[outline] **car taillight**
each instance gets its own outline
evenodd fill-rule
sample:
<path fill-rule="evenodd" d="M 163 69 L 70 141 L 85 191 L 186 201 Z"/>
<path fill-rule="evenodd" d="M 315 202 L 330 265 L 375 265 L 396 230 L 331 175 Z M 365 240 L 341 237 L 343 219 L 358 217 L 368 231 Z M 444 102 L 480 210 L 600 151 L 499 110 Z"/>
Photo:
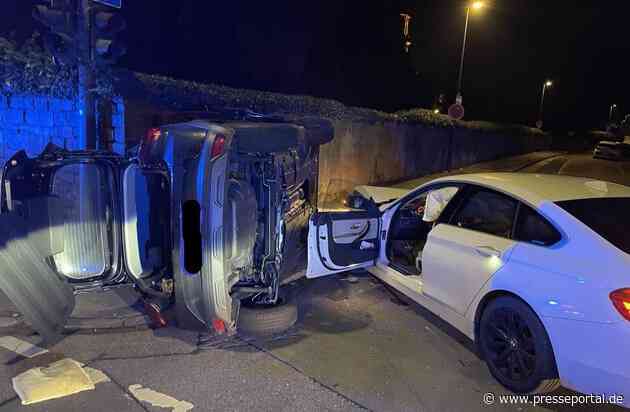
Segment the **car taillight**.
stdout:
<path fill-rule="evenodd" d="M 225 143 L 226 139 L 225 136 L 221 135 L 216 135 L 211 150 L 211 158 L 214 158 L 223 154 L 225 150 Z"/>
<path fill-rule="evenodd" d="M 155 143 L 159 140 L 161 136 L 161 132 L 160 128 L 151 128 L 147 130 L 144 140 L 140 143 L 139 157 L 141 161 L 145 162 L 149 162 L 151 159 L 151 151 Z"/>
<path fill-rule="evenodd" d="M 610 298 L 613 304 L 617 310 L 626 320 L 630 321 L 630 288 L 622 288 L 614 291 L 610 293 Z"/>
<path fill-rule="evenodd" d="M 161 132 L 160 128 L 149 128 L 147 132 L 146 139 L 146 143 L 150 143 L 159 140 L 160 136 L 161 136 Z"/>

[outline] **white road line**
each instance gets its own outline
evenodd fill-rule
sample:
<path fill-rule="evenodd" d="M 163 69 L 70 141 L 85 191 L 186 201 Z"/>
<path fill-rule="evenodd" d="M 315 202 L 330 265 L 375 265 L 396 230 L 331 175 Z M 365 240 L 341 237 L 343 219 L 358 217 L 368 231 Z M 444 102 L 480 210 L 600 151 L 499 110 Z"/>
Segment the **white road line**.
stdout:
<path fill-rule="evenodd" d="M 147 388 L 145 388 L 138 384 L 129 385 L 129 390 L 136 399 L 150 404 L 157 407 L 167 408 L 171 408 L 173 412 L 186 412 L 193 409 L 194 405 L 185 401 L 180 401 L 172 397 Z"/>
<path fill-rule="evenodd" d="M 2 336 L 0 339 L 0 347 L 1 347 L 25 357 L 30 358 L 43 354 L 48 352 L 48 350 L 40 347 L 29 342 L 21 340 L 12 336 Z"/>

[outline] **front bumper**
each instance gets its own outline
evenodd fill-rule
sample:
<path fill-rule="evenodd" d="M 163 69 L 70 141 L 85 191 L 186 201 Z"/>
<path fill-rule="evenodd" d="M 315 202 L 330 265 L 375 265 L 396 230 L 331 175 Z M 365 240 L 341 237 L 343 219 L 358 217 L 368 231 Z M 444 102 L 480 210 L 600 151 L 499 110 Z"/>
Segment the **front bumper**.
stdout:
<path fill-rule="evenodd" d="M 624 407 L 630 407 L 630 349 L 630 323 L 623 321 L 612 324 L 596 323 L 554 318 L 544 318 L 543 322 L 550 336 L 562 385 L 571 389 L 587 394 L 619 395 L 623 397 L 623 403 Z"/>

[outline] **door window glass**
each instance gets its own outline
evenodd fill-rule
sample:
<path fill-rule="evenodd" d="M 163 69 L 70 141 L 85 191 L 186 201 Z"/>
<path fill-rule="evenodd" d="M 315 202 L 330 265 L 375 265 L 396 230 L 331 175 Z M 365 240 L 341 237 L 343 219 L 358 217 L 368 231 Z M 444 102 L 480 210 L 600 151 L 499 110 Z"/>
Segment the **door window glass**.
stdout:
<path fill-rule="evenodd" d="M 109 252 L 110 248 L 108 230 L 110 226 L 109 219 L 106 188 L 107 176 L 104 169 L 94 164 L 72 164 L 63 166 L 57 170 L 53 177 L 52 188 L 52 194 L 60 198 L 64 206 L 62 235 L 63 251 L 52 256 L 57 269 L 61 274 L 74 279 L 81 280 L 87 279 L 104 274 L 110 268 Z"/>
<path fill-rule="evenodd" d="M 521 241 L 544 246 L 549 246 L 557 242 L 561 239 L 560 233 L 543 217 L 532 208 L 521 203 L 515 233 L 515 239 Z"/>
<path fill-rule="evenodd" d="M 457 226 L 502 237 L 509 238 L 511 234 L 517 203 L 515 200 L 507 196 L 493 191 L 481 189 L 473 192 L 466 200 L 464 204 L 454 217 L 452 221 Z"/>

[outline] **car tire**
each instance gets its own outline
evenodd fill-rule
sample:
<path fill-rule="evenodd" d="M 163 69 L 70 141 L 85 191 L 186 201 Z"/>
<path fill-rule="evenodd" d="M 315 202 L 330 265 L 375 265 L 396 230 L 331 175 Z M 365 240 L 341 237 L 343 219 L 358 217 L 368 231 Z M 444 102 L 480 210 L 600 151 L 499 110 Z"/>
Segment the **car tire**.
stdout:
<path fill-rule="evenodd" d="M 244 334 L 253 335 L 271 335 L 284 332 L 290 328 L 296 323 L 298 316 L 297 304 L 292 303 L 281 300 L 278 304 L 272 305 L 242 305 L 240 309 L 238 325 L 238 330 Z"/>
<path fill-rule="evenodd" d="M 560 386 L 554 353 L 547 332 L 537 316 L 528 305 L 518 298 L 509 296 L 502 296 L 491 301 L 486 307 L 481 315 L 479 326 L 479 346 L 481 354 L 494 378 L 505 387 L 514 393 L 545 393 L 554 391 Z"/>

